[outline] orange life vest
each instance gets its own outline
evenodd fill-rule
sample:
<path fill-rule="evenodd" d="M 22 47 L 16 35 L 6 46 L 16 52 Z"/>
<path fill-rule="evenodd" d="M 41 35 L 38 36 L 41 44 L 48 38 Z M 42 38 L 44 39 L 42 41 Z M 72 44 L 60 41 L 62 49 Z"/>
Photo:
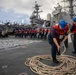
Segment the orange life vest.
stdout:
<path fill-rule="evenodd" d="M 53 29 L 55 29 L 58 35 L 57 34 L 56 38 L 61 41 L 65 36 L 65 35 L 68 31 L 69 29 L 69 25 L 66 25 L 65 29 L 60 29 L 59 25 L 55 25 L 54 24 Z"/>

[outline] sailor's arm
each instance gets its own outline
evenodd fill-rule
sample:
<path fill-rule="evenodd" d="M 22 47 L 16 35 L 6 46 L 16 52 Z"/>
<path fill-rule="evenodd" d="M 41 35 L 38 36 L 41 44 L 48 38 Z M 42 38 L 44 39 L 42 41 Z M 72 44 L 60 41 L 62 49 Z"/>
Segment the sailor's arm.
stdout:
<path fill-rule="evenodd" d="M 53 38 L 53 40 L 57 47 L 58 51 L 60 50 L 60 46 L 57 41 L 56 38 Z"/>
<path fill-rule="evenodd" d="M 59 46 L 58 42 L 56 38 L 57 34 L 55 29 L 53 29 L 52 33 L 52 37 L 55 44 L 56 44 L 58 51 L 60 50 L 60 44 Z"/>

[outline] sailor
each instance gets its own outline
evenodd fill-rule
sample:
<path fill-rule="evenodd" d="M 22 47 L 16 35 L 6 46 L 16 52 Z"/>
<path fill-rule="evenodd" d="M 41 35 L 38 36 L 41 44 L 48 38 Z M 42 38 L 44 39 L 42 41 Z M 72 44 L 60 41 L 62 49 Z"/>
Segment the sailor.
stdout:
<path fill-rule="evenodd" d="M 24 37 L 26 38 L 28 35 L 28 29 L 26 27 L 24 30 Z"/>
<path fill-rule="evenodd" d="M 44 35 L 44 30 L 45 29 L 41 28 L 41 39 L 43 39 Z"/>
<path fill-rule="evenodd" d="M 31 37 L 30 38 L 34 37 L 35 39 L 34 33 L 35 35 L 35 28 L 32 28 L 31 31 Z"/>
<path fill-rule="evenodd" d="M 23 33 L 22 29 L 19 29 L 19 37 L 23 38 L 21 37 L 24 37 L 22 35 L 22 31 Z"/>
<path fill-rule="evenodd" d="M 45 28 L 44 31 L 44 39 L 48 38 L 47 37 L 48 32 L 48 28 Z"/>
<path fill-rule="evenodd" d="M 26 30 L 26 36 L 27 38 L 30 34 L 30 29 L 28 27 Z"/>
<path fill-rule="evenodd" d="M 24 28 L 23 31 L 24 36 L 26 39 L 26 28 Z"/>
<path fill-rule="evenodd" d="M 42 36 L 43 30 L 41 27 L 39 30 L 38 39 L 41 38 L 42 40 Z"/>
<path fill-rule="evenodd" d="M 63 42 L 64 43 L 67 38 L 67 33 L 69 29 L 69 27 L 66 22 L 65 20 L 61 20 L 60 19 L 59 24 L 57 24 L 52 27 L 48 36 L 48 41 L 51 46 L 52 59 L 54 63 L 59 63 L 59 62 L 56 58 L 56 52 L 59 56 L 60 54 L 60 42 Z"/>
<path fill-rule="evenodd" d="M 34 37 L 35 39 L 37 35 L 37 31 L 35 27 L 34 29 Z"/>
<path fill-rule="evenodd" d="M 70 32 L 74 34 L 73 44 L 74 48 L 74 51 L 71 53 L 76 53 L 76 17 L 74 18 L 73 19 L 72 27 L 70 28 Z"/>
<path fill-rule="evenodd" d="M 18 37 L 18 29 L 15 29 L 14 32 L 15 37 Z"/>

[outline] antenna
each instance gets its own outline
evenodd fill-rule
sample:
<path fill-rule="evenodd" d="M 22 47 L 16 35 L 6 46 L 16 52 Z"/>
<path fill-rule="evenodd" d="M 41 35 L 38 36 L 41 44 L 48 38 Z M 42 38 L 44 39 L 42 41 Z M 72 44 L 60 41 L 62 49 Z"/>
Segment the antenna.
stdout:
<path fill-rule="evenodd" d="M 33 7 L 34 9 L 32 15 L 30 17 L 30 21 L 33 27 L 34 26 L 38 24 L 39 25 L 43 25 L 44 21 L 45 20 L 41 19 L 39 13 L 43 12 L 44 11 L 40 10 L 40 7 L 42 7 L 42 5 L 40 5 L 36 2 L 38 1 L 35 1 L 35 6 Z"/>
<path fill-rule="evenodd" d="M 75 2 L 76 2 L 76 0 L 62 0 L 64 1 L 60 1 L 65 3 L 68 2 L 69 4 L 70 5 L 63 8 L 69 8 L 70 16 L 72 18 L 74 18 L 72 17 L 76 15 L 74 12 L 74 7 L 76 7 L 76 5 L 72 4 Z"/>

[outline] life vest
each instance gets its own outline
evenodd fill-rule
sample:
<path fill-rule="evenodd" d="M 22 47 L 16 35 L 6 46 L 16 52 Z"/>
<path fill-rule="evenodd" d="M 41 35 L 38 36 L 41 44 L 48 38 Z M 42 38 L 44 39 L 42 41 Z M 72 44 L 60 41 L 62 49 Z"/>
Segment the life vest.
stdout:
<path fill-rule="evenodd" d="M 76 28 L 76 24 L 73 23 L 72 26 L 74 26 L 75 28 L 72 32 L 71 30 L 72 33 L 76 33 Z"/>
<path fill-rule="evenodd" d="M 63 30 L 59 28 L 59 25 L 54 25 L 56 26 L 52 26 L 54 27 L 52 28 L 56 30 L 58 35 L 62 35 L 66 33 L 69 29 L 69 26 L 67 24 L 65 29 L 63 29 Z"/>
<path fill-rule="evenodd" d="M 40 33 L 44 31 L 43 30 L 41 27 L 39 30 Z"/>
<path fill-rule="evenodd" d="M 35 33 L 35 29 L 33 29 L 32 28 L 31 33 Z"/>
<path fill-rule="evenodd" d="M 60 40 L 64 38 L 65 36 L 65 32 L 66 34 L 69 29 L 69 27 L 70 26 L 66 25 L 66 28 L 62 30 L 63 29 L 60 29 L 59 25 L 55 25 L 51 28 L 55 29 L 57 34 L 58 34 L 56 38 Z"/>

